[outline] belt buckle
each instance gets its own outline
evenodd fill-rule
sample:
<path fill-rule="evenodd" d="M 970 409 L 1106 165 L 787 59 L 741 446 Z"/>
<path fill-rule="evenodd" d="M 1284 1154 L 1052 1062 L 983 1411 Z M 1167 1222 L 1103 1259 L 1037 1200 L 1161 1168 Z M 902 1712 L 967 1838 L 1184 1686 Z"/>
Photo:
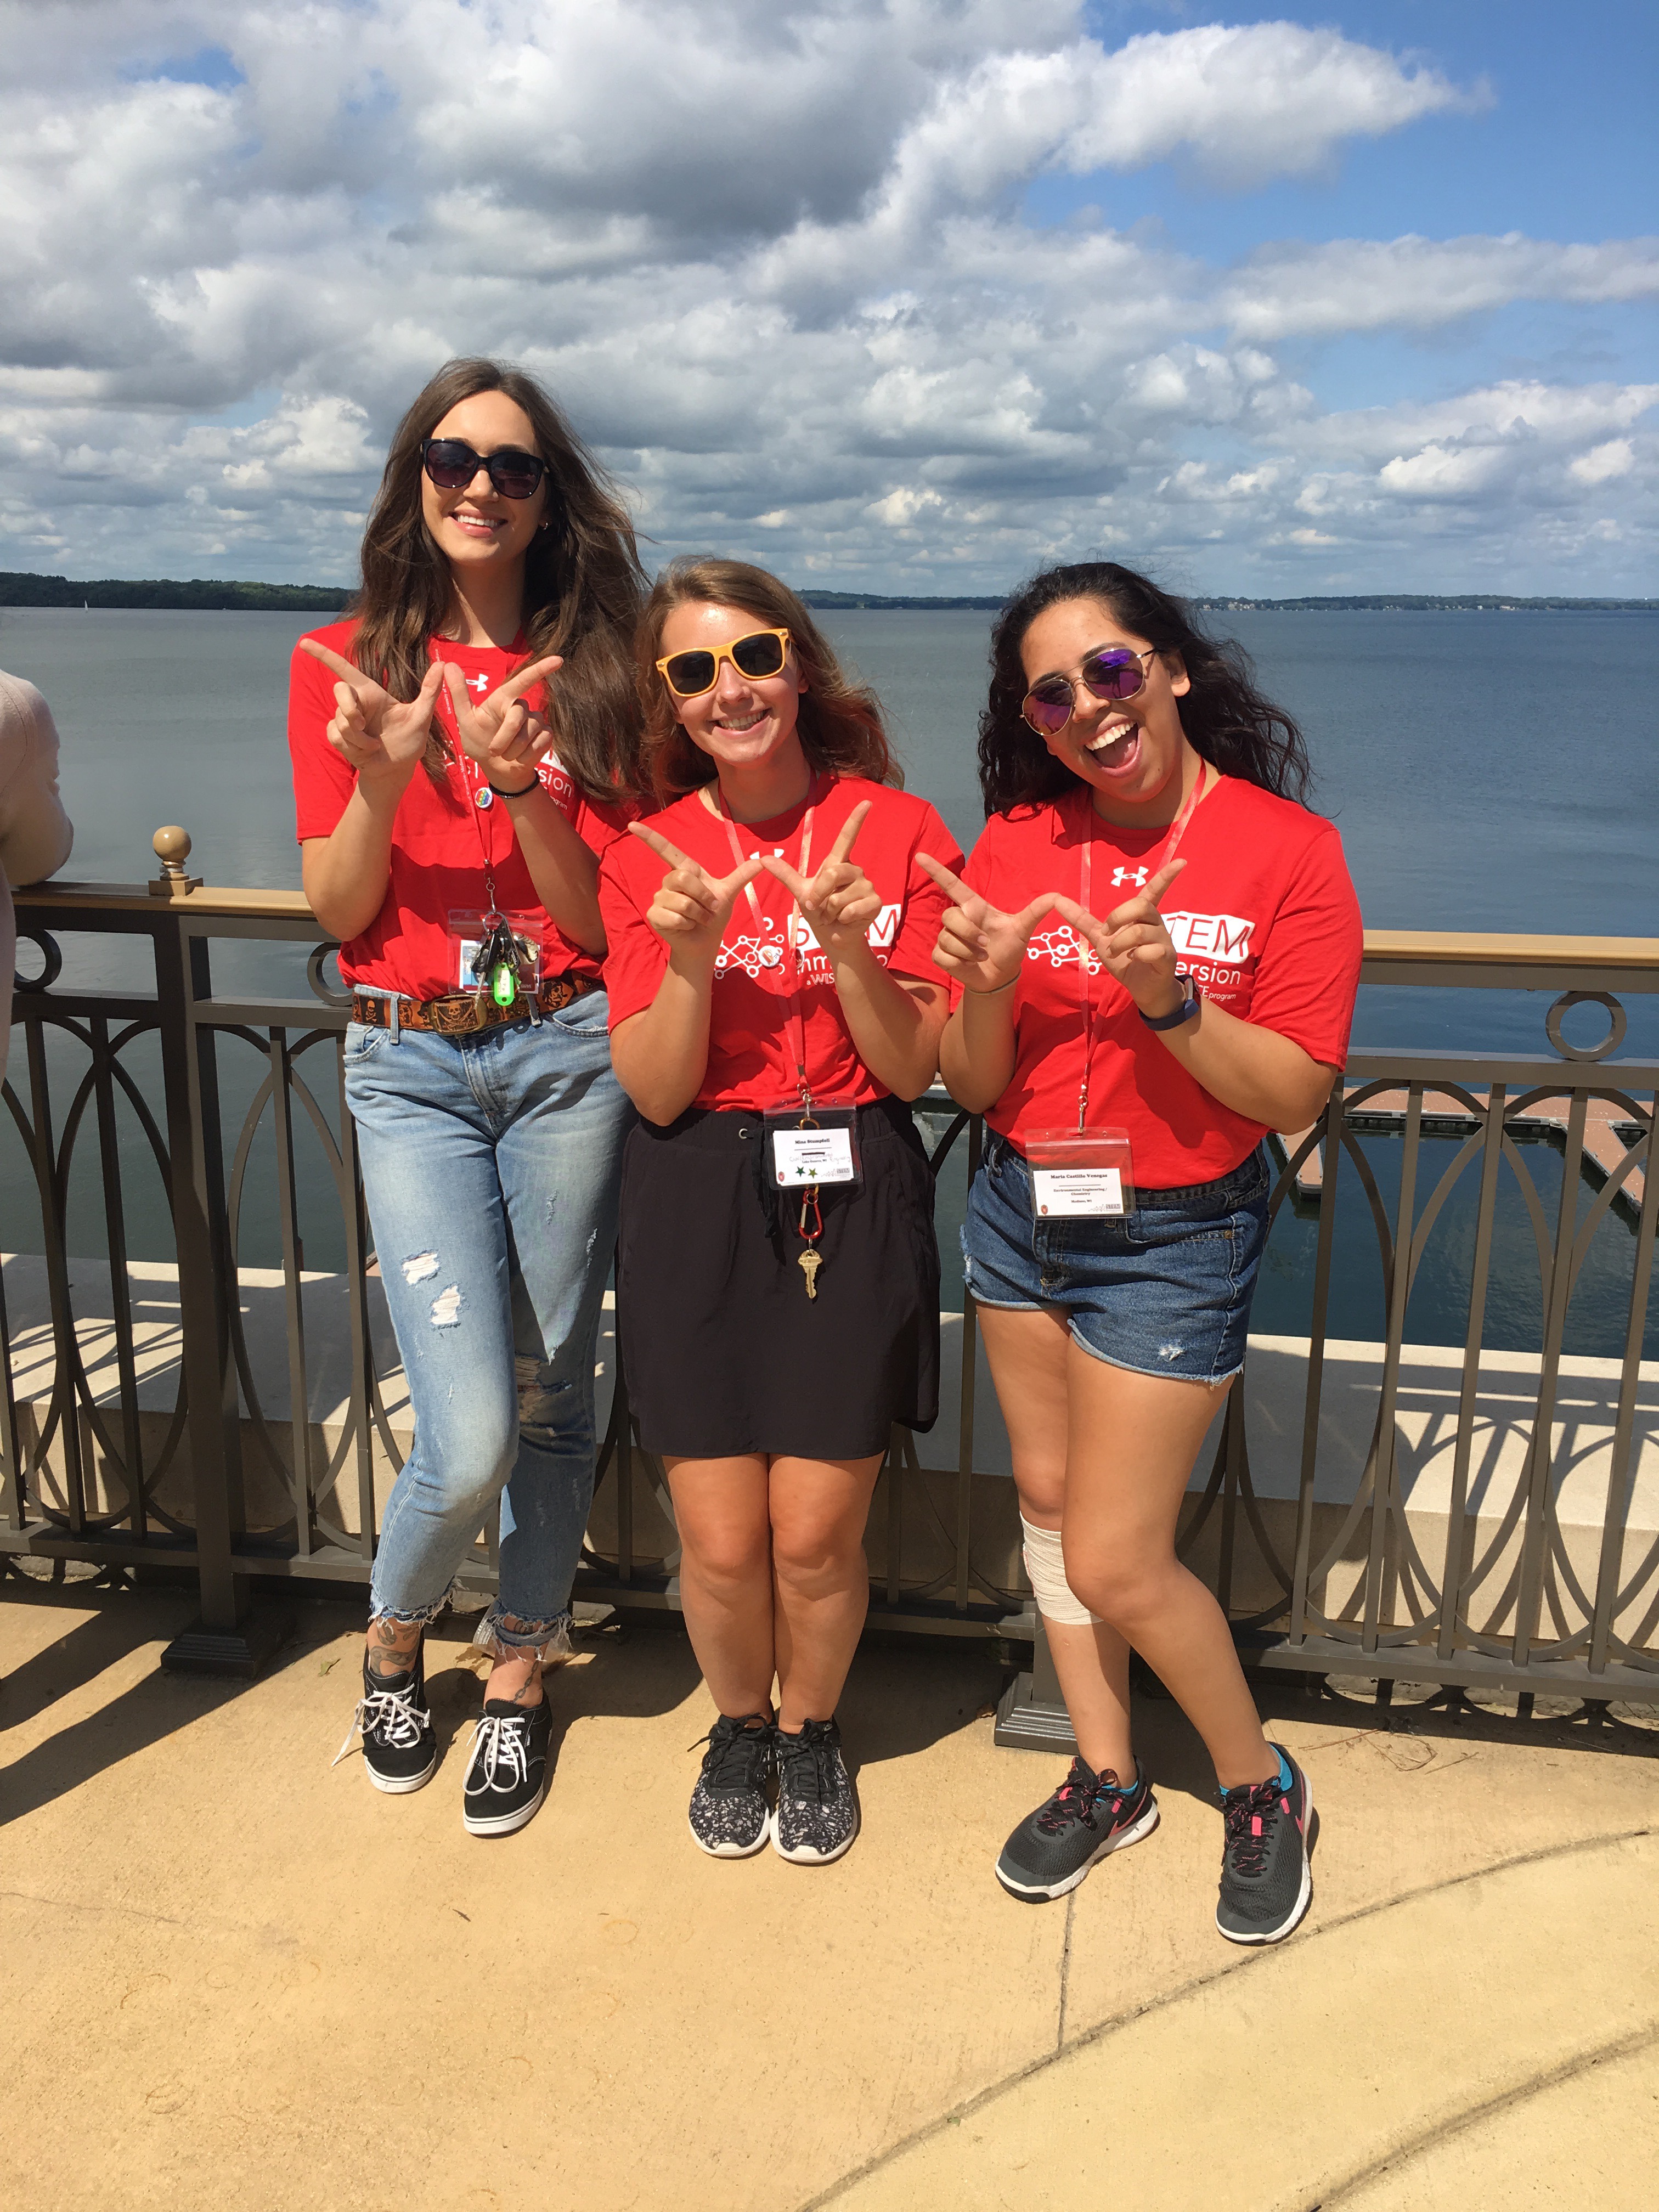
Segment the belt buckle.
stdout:
<path fill-rule="evenodd" d="M 488 1006 L 482 994 L 453 994 L 429 1002 L 428 1009 L 433 1029 L 437 1032 L 450 1036 L 470 1035 L 486 1026 L 489 1018 Z"/>

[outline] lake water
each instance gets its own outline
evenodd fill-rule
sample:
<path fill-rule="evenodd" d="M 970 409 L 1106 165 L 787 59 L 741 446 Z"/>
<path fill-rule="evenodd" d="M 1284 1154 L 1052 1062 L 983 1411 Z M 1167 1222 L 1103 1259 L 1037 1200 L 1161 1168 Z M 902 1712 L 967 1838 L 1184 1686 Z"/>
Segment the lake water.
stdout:
<path fill-rule="evenodd" d="M 1217 614 L 1211 624 L 1238 637 L 1255 659 L 1262 686 L 1301 721 L 1318 777 L 1315 803 L 1338 823 L 1367 923 L 1376 927 L 1659 936 L 1659 618 L 1649 614 L 1403 612 Z M 270 614 L 0 609 L 0 665 L 41 686 L 63 735 L 63 790 L 77 831 L 72 876 L 137 882 L 155 871 L 149 837 L 161 823 L 182 822 L 195 839 L 191 867 L 214 884 L 299 886 L 284 728 L 288 664 L 294 639 L 324 617 Z M 859 611 L 820 617 L 837 647 L 884 699 L 909 786 L 932 799 L 965 847 L 981 826 L 974 743 L 987 671 L 988 615 Z M 1368 989 L 1361 995 L 1355 1046 L 1544 1052 L 1544 994 Z M 144 988 L 147 963 L 136 945 L 66 939 L 64 984 Z M 295 955 L 227 944 L 214 950 L 216 981 L 222 990 L 303 990 Z M 1620 1228 L 1597 1240 L 1610 1256 L 1604 1297 L 1587 1281 L 1574 1349 L 1614 1349 Z M 1311 1224 L 1286 1223 L 1275 1239 L 1291 1287 L 1264 1286 L 1257 1327 L 1291 1328 L 1301 1269 L 1288 1255 Z M 1632 999 L 1623 1058 L 1659 1054 L 1659 1000 Z M 1427 1340 L 1462 1339 L 1449 1309 L 1412 1328 Z M 1355 1288 L 1357 1323 L 1376 1301 Z M 1531 1326 L 1516 1319 L 1509 1335 L 1523 1343 Z M 319 1223 L 314 1266 L 330 1240 Z"/>
<path fill-rule="evenodd" d="M 1366 921 L 1372 927 L 1626 935 L 1659 935 L 1659 616 L 1611 613 L 1331 613 L 1217 615 L 1254 656 L 1264 687 L 1302 721 L 1318 777 L 1316 803 L 1338 822 Z M 77 833 L 70 873 L 80 878 L 138 880 L 155 871 L 149 836 L 162 822 L 182 822 L 196 841 L 191 866 L 214 884 L 299 886 L 284 729 L 288 665 L 294 640 L 319 618 L 276 614 L 0 609 L 0 665 L 37 683 L 51 702 L 64 740 L 63 786 Z M 824 628 L 884 700 L 910 787 L 931 798 L 966 848 L 982 824 L 974 761 L 990 618 L 980 613 L 863 612 L 824 616 Z M 1546 1049 L 1537 995 L 1370 991 L 1363 1000 L 1355 1042 Z M 1632 1002 L 1627 1053 L 1659 1048 L 1655 1006 Z M 224 950 L 228 983 L 257 955 Z"/>

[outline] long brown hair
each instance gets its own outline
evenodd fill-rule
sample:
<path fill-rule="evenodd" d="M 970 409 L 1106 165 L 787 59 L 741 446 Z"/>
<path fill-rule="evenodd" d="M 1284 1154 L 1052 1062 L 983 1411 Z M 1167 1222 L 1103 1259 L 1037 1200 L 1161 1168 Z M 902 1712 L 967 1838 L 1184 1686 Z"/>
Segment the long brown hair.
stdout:
<path fill-rule="evenodd" d="M 526 556 L 523 611 L 526 660 L 560 653 L 565 665 L 548 690 L 559 758 L 587 798 L 603 800 L 638 785 L 638 708 L 629 649 L 646 586 L 632 523 L 614 483 L 585 447 L 549 393 L 527 373 L 487 358 L 462 358 L 446 363 L 416 397 L 393 434 L 381 483 L 363 537 L 352 658 L 359 667 L 401 700 L 415 697 L 428 666 L 428 642 L 450 616 L 453 590 L 448 563 L 425 526 L 422 508 L 422 444 L 457 404 L 482 392 L 500 392 L 520 408 L 532 427 L 536 451 L 548 466 L 546 520 Z M 434 724 L 424 764 L 437 781 L 443 780 L 450 750 Z"/>
<path fill-rule="evenodd" d="M 663 803 L 714 780 L 716 763 L 694 744 L 677 718 L 672 696 L 655 665 L 665 619 L 673 609 L 688 602 L 733 606 L 755 617 L 761 628 L 787 628 L 797 665 L 807 685 L 799 702 L 798 735 L 811 765 L 886 784 L 902 785 L 902 773 L 890 752 L 879 702 L 871 688 L 850 681 L 803 601 L 777 577 L 749 563 L 712 556 L 680 556 L 664 568 L 651 592 L 636 631 L 635 661 L 639 697 L 644 717 L 643 759 L 650 790 Z"/>

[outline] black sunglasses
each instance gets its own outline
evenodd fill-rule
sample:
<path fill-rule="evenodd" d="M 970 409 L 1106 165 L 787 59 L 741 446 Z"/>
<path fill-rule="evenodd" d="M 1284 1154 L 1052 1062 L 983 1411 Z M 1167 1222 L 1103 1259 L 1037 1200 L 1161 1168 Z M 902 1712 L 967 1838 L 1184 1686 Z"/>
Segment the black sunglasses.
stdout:
<path fill-rule="evenodd" d="M 486 470 L 496 494 L 518 501 L 533 495 L 546 472 L 546 465 L 538 456 L 519 449 L 505 448 L 483 457 L 462 440 L 431 438 L 422 442 L 422 455 L 425 472 L 436 487 L 446 491 L 461 490 L 471 483 L 481 466 Z"/>

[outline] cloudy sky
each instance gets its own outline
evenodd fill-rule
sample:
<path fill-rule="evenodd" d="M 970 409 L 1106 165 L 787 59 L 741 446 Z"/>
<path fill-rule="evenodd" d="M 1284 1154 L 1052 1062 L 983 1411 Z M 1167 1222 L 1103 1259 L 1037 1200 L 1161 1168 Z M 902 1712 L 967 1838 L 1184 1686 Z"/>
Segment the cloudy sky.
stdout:
<path fill-rule="evenodd" d="M 998 591 L 1040 559 L 1107 550 L 1198 591 L 1471 590 L 1656 594 L 1659 250 L 1653 141 L 1659 14 L 1649 0 L 1346 0 L 1304 15 L 1048 0 L 0 0 L 7 121 L 0 153 L 0 568 L 346 581 L 390 426 L 437 363 L 460 350 L 511 356 L 542 374 L 630 490 L 654 559 L 689 546 L 747 555 L 803 584 L 915 592 Z"/>

